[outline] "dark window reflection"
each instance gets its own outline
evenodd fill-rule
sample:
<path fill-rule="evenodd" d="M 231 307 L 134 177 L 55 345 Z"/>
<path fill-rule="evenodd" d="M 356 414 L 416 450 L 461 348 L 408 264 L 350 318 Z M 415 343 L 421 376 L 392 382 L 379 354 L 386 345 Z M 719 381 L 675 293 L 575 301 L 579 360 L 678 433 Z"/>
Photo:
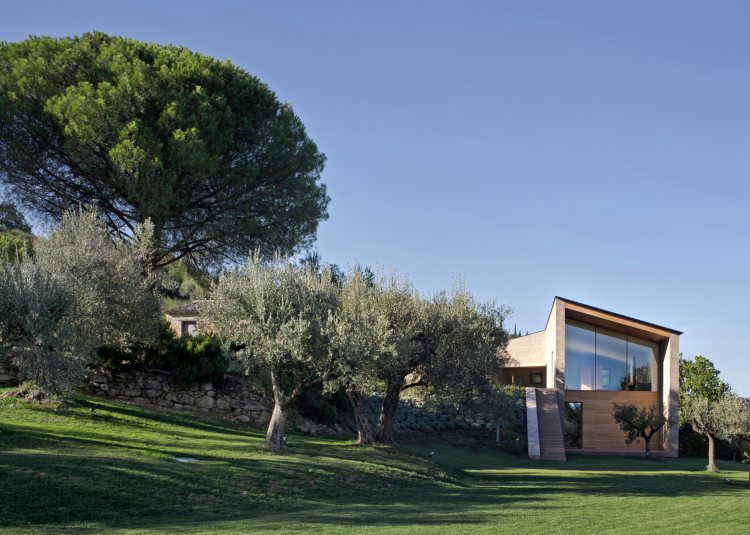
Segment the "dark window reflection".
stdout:
<path fill-rule="evenodd" d="M 564 438 L 565 448 L 582 448 L 582 402 L 568 402 L 565 404 L 564 419 Z"/>

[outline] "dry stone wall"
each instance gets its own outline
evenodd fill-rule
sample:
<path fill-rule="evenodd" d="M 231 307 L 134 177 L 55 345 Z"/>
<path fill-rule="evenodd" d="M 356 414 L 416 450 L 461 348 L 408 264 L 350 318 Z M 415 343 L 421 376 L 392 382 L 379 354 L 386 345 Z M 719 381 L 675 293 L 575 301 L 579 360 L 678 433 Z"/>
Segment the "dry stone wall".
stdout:
<path fill-rule="evenodd" d="M 267 424 L 271 416 L 272 400 L 253 390 L 246 380 L 227 375 L 219 386 L 209 383 L 186 386 L 175 384 L 167 374 L 135 371 L 123 372 L 112 372 L 102 368 L 89 378 L 88 389 L 90 394 L 131 402 L 142 405 L 151 405 L 176 410 L 208 414 L 243 423 L 253 423 L 261 426 Z"/>
<path fill-rule="evenodd" d="M 155 406 L 167 409 L 202 414 L 223 420 L 265 426 L 270 419 L 273 405 L 273 400 L 254 389 L 249 381 L 235 376 L 225 376 L 220 384 L 205 383 L 187 386 L 176 384 L 167 373 L 132 371 L 124 372 L 114 372 L 101 368 L 88 379 L 88 393 L 95 395 L 133 403 L 145 406 Z M 289 419 L 294 429 L 310 434 L 327 433 L 339 433 L 344 430 L 338 426 L 330 427 L 305 420 L 292 414 Z"/>

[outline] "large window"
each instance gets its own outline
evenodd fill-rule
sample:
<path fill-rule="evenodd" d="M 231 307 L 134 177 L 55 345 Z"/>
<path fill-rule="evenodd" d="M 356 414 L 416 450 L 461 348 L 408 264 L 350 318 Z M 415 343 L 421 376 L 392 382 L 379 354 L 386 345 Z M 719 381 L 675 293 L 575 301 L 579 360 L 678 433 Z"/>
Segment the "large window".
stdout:
<path fill-rule="evenodd" d="M 651 391 L 656 390 L 657 385 L 656 344 L 583 323 L 568 320 L 566 327 L 565 387 L 570 390 L 630 390 Z"/>

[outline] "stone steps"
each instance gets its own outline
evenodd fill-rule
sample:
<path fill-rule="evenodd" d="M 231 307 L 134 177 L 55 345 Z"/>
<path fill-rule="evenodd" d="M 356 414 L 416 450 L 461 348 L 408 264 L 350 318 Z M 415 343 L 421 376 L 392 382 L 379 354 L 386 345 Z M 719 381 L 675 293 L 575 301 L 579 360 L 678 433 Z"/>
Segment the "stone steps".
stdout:
<path fill-rule="evenodd" d="M 546 389 L 536 388 L 537 415 L 540 448 L 540 458 L 544 460 L 566 461 L 566 457 L 562 429 L 561 416 L 557 393 L 555 389 Z"/>

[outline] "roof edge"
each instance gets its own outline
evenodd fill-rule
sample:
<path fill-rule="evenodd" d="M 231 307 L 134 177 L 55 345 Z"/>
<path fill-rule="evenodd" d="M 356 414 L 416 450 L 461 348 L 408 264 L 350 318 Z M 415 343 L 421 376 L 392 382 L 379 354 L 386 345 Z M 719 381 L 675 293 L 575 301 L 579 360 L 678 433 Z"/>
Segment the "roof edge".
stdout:
<path fill-rule="evenodd" d="M 662 330 L 673 334 L 680 335 L 684 334 L 683 332 L 677 330 L 653 323 L 622 314 L 583 303 L 559 296 L 555 296 L 555 300 L 559 299 L 560 301 L 571 304 L 587 308 L 595 311 L 638 323 L 654 328 Z M 553 308 L 554 306 L 554 299 L 553 301 Z"/>

